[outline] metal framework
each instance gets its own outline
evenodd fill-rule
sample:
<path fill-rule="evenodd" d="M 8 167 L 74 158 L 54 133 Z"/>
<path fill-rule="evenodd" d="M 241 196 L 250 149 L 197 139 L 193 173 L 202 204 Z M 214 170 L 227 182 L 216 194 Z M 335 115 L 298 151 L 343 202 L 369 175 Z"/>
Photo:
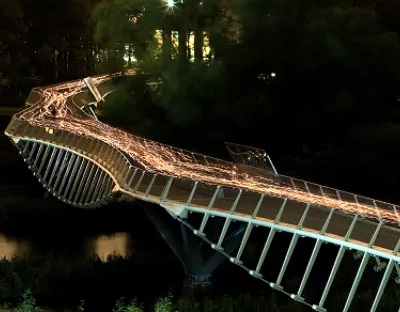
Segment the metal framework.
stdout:
<path fill-rule="evenodd" d="M 259 168 L 268 170 L 278 175 L 278 173 L 270 157 L 265 150 L 253 147 L 232 143 L 226 142 L 225 144 L 228 152 L 234 162 Z"/>
<path fill-rule="evenodd" d="M 111 198 L 115 183 L 111 175 L 94 161 L 88 158 L 56 145 L 38 141 L 21 139 L 14 142 L 20 153 L 35 176 L 49 192 L 60 200 L 74 206 L 85 208 L 97 207 L 107 203 Z"/>
<path fill-rule="evenodd" d="M 47 190 L 59 199 L 79 207 L 94 207 L 106 203 L 113 193 L 120 192 L 143 201 L 160 205 L 175 218 L 214 249 L 245 270 L 252 276 L 263 281 L 273 288 L 310 307 L 316 311 L 326 311 L 325 304 L 346 250 L 350 249 L 356 251 L 355 258 L 361 261 L 342 311 L 348 312 L 367 265 L 371 260 L 376 261 L 375 271 L 384 270 L 383 277 L 369 311 L 375 312 L 391 276 L 400 283 L 399 255 L 400 243 L 400 231 L 395 226 L 385 224 L 384 220 L 369 221 L 359 215 L 350 216 L 329 207 L 315 207 L 308 203 L 302 204 L 286 199 L 271 198 L 267 195 L 240 189 L 202 183 L 198 181 L 185 180 L 145 170 L 134 165 L 135 162 L 118 150 L 103 142 L 64 131 L 38 127 L 20 119 L 16 114 L 5 132 L 16 145 L 28 166 Z M 315 303 L 309 303 L 303 294 L 323 242 L 339 246 L 337 255 L 319 301 Z M 298 290 L 292 294 L 282 286 L 288 266 L 293 259 L 293 254 L 298 242 L 303 236 L 316 241 Z M 262 269 L 275 237 L 278 232 L 290 233 L 292 237 L 277 278 L 271 281 L 262 275 Z M 337 198 L 350 197 L 353 201 L 373 202 L 376 209 L 391 209 L 397 213 L 397 206 L 392 205 L 304 181 L 282 176 L 282 180 L 296 188 Z M 267 228 L 269 232 L 256 266 L 252 268 L 243 263 L 242 257 L 252 231 L 257 226 Z M 243 222 L 244 228 L 238 250 L 234 254 L 232 248 L 228 250 L 224 247 L 233 221 Z M 224 219 L 224 223 L 216 240 L 208 237 L 205 230 L 210 218 L 214 216 Z M 208 163 L 219 161 L 199 154 L 191 153 L 193 161 Z M 203 215 L 199 225 L 195 226 L 188 221 L 189 212 Z M 88 86 L 92 93 L 98 91 L 89 81 Z M 270 162 L 273 174 L 277 175 L 276 167 Z M 96 101 L 101 98 L 101 94 L 95 94 Z M 248 148 L 246 153 L 250 151 L 254 152 L 254 148 Z M 349 220 L 348 225 L 344 224 L 343 220 Z M 267 161 L 259 163 L 265 166 Z M 237 157 L 244 157 L 239 153 Z"/>

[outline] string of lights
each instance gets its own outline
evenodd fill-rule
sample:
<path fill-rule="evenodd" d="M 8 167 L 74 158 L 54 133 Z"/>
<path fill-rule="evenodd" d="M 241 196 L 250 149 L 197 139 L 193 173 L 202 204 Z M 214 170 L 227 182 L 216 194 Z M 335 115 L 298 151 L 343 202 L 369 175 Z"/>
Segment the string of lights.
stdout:
<path fill-rule="evenodd" d="M 310 191 L 306 183 L 305 190 L 295 185 L 287 183 L 287 177 L 263 170 L 250 168 L 245 166 L 223 161 L 199 161 L 194 158 L 192 153 L 133 135 L 107 125 L 84 113 L 76 114 L 78 108 L 69 100 L 73 95 L 83 91 L 86 86 L 83 80 L 79 81 L 69 82 L 39 89 L 43 100 L 37 104 L 19 113 L 15 116 L 35 126 L 70 132 L 78 135 L 100 140 L 124 152 L 148 171 L 178 178 L 227 187 L 231 187 L 264 194 L 268 196 L 283 198 L 314 205 L 334 208 L 346 213 L 361 215 L 396 224 L 400 223 L 395 206 L 390 206 L 394 209 L 383 209 L 377 206 L 375 200 L 370 204 L 360 203 L 355 195 L 354 201 L 345 200 L 339 196 L 334 197 L 327 194 L 319 194 Z M 136 75 L 136 70 L 99 76 L 92 78 L 95 85 L 122 75 Z"/>

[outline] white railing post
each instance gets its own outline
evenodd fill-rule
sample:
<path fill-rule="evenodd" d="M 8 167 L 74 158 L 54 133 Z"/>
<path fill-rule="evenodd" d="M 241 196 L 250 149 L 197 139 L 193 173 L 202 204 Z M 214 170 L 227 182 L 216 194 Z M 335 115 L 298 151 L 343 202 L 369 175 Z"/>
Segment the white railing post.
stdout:
<path fill-rule="evenodd" d="M 174 179 L 173 177 L 170 177 L 166 183 L 165 187 L 164 188 L 160 198 L 160 202 L 165 202 L 169 193 L 171 187 Z"/>
<path fill-rule="evenodd" d="M 231 216 L 234 212 L 236 208 L 242 194 L 242 189 L 240 189 L 236 198 L 229 212 L 229 214 L 226 218 L 218 241 L 217 244 L 212 244 L 211 247 L 217 250 L 218 250 L 222 251 L 223 249 L 222 244 L 231 223 Z"/>
<path fill-rule="evenodd" d="M 199 230 L 194 230 L 194 234 L 200 236 L 205 236 L 204 231 L 206 224 L 209 218 L 209 210 L 211 210 L 216 200 L 221 187 L 222 186 L 218 185 L 212 197 L 205 213 L 202 220 Z"/>

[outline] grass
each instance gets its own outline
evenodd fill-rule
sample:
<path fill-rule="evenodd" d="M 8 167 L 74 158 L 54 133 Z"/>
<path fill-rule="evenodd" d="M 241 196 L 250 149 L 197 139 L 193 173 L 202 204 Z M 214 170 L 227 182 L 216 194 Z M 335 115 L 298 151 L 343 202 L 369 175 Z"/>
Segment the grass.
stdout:
<path fill-rule="evenodd" d="M 106 263 L 95 257 L 88 259 L 66 259 L 56 258 L 50 255 L 46 256 L 38 256 L 30 258 L 16 258 L 0 261 L 0 303 L 10 303 L 15 306 L 29 288 L 40 304 L 60 309 L 65 307 L 69 308 L 79 302 L 80 298 L 85 298 L 93 309 L 103 306 L 109 307 L 121 295 L 128 297 L 129 293 L 133 292 L 145 302 L 150 302 L 152 298 L 147 298 L 147 294 L 162 295 L 166 286 L 149 282 L 147 286 L 145 281 L 155 281 L 160 276 L 165 276 L 165 272 L 171 267 L 170 261 L 153 261 L 150 256 L 136 253 L 135 257 L 124 259 L 116 255 L 109 258 Z M 167 279 L 172 280 L 175 274 L 170 273 Z M 96 302 L 101 298 L 101 302 Z"/>
<path fill-rule="evenodd" d="M 232 296 L 224 296 L 219 298 L 198 300 L 191 298 L 176 298 L 171 295 L 157 298 L 148 309 L 135 298 L 129 301 L 123 297 L 117 300 L 113 307 L 106 310 L 102 309 L 99 311 L 122 312 L 185 312 L 239 312 L 243 311 L 262 312 L 288 312 L 292 311 L 301 312 L 309 311 L 311 309 L 290 300 L 287 305 L 278 305 L 274 297 L 274 293 L 270 296 L 263 295 L 257 296 L 246 295 Z M 13 307 L 5 304 L 5 309 L 0 311 L 15 312 L 35 312 L 40 311 L 45 312 L 49 312 L 54 310 L 43 310 L 39 308 L 30 290 L 23 294 L 21 302 Z M 386 297 L 382 301 L 378 311 L 395 312 L 396 305 L 390 304 L 391 300 Z M 89 311 L 86 307 L 86 302 L 82 299 L 76 308 L 62 310 L 65 312 L 82 312 Z M 356 296 L 356 303 L 364 301 L 370 297 L 371 293 L 365 293 Z M 353 304 L 352 308 L 356 311 L 362 311 L 369 309 L 362 304 L 358 305 Z M 344 298 L 337 297 L 338 302 Z M 334 309 L 329 309 L 329 311 L 334 311 Z"/>
<path fill-rule="evenodd" d="M 29 259 L 19 258 L 0 261 L 0 305 L 6 305 L 6 311 L 23 312 L 39 311 L 38 306 L 44 306 L 52 308 L 58 312 L 95 312 L 138 312 L 142 311 L 157 312 L 210 312 L 214 311 L 223 312 L 251 311 L 256 312 L 306 312 L 310 309 L 266 287 L 261 294 L 246 294 L 213 296 L 206 298 L 184 298 L 179 295 L 179 290 L 175 287 L 159 286 L 164 283 L 183 279 L 176 275 L 176 269 L 172 268 L 171 264 L 144 257 L 138 257 L 127 259 L 115 255 L 106 262 L 102 262 L 97 259 L 56 259 L 51 256 L 37 256 Z M 389 287 L 382 299 L 378 311 L 383 312 L 397 311 L 400 301 L 399 287 Z M 360 291 L 356 294 L 352 307 L 355 311 L 368 311 L 375 295 L 375 291 Z M 332 292 L 326 305 L 328 311 L 336 311 L 338 307 L 342 307 L 349 293 L 342 289 Z M 167 271 L 174 273 L 169 277 L 165 275 Z"/>
<path fill-rule="evenodd" d="M 123 297 L 117 300 L 113 306 L 105 310 L 101 309 L 101 311 L 120 312 L 176 312 L 180 311 L 191 312 L 213 312 L 211 311 L 225 312 L 250 311 L 257 312 L 306 311 L 304 307 L 298 306 L 293 309 L 288 306 L 279 307 L 274 299 L 267 296 L 253 296 L 245 294 L 237 296 L 225 296 L 213 299 L 207 298 L 201 300 L 197 300 L 193 298 L 180 298 L 169 295 L 156 298 L 152 304 L 146 308 L 139 300 L 135 298 L 128 300 Z M 45 312 L 54 310 L 42 310 L 37 304 L 30 290 L 27 290 L 23 295 L 21 301 L 13 306 L 6 304 L 4 311 L 15 312 L 35 312 L 40 311 Z M 89 311 L 86 307 L 86 302 L 82 299 L 76 308 L 61 310 L 65 312 L 80 312 Z M 61 311 L 59 308 L 57 311 Z"/>

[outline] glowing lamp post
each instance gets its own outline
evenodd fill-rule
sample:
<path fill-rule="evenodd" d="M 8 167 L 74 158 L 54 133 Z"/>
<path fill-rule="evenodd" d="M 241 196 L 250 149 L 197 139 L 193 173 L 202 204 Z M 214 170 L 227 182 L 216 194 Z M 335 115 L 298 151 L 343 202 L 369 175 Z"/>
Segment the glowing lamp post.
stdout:
<path fill-rule="evenodd" d="M 164 2 L 167 8 L 169 9 L 173 9 L 175 6 L 175 1 L 173 0 L 164 0 Z"/>

